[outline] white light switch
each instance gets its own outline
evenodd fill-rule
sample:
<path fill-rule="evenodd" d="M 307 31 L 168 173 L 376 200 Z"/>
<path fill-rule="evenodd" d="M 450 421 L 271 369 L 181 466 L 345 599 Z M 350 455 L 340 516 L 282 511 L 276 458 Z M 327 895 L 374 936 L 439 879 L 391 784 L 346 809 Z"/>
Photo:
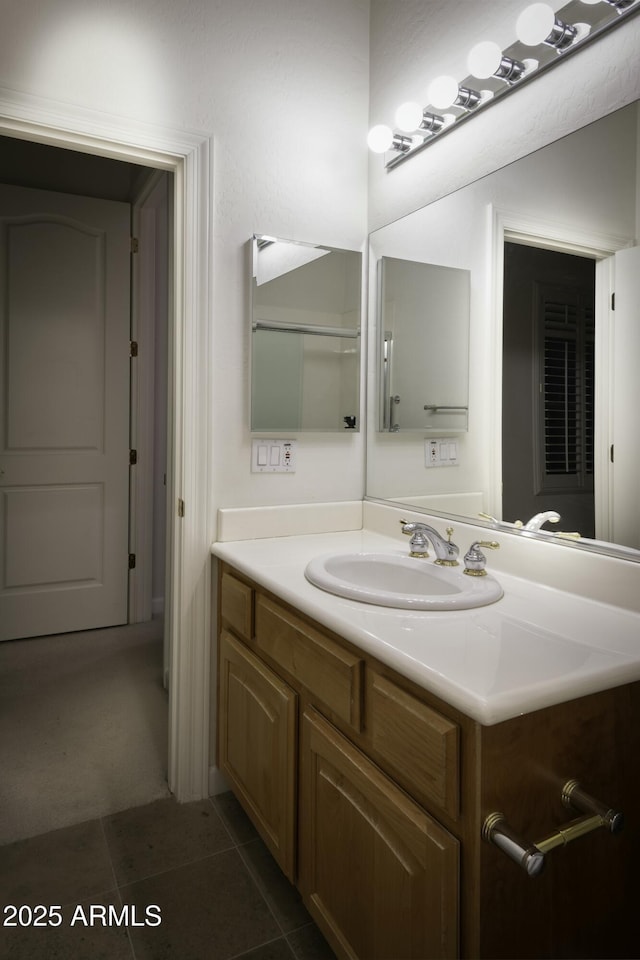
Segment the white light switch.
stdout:
<path fill-rule="evenodd" d="M 268 439 L 252 440 L 251 469 L 253 473 L 261 472 L 278 473 L 295 473 L 295 455 L 296 441 L 292 440 Z"/>
<path fill-rule="evenodd" d="M 457 440 L 450 438 L 445 438 L 441 439 L 425 439 L 425 466 L 429 468 L 433 467 L 456 466 L 458 463 L 458 457 Z"/>

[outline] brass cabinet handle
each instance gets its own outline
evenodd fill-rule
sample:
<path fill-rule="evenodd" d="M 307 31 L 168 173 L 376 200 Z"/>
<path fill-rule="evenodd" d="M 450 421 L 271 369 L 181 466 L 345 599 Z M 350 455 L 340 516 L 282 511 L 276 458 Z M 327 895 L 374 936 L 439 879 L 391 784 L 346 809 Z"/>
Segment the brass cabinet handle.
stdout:
<path fill-rule="evenodd" d="M 569 780 L 564 785 L 562 791 L 562 800 L 565 806 L 581 812 L 585 815 L 567 822 L 542 839 L 531 843 L 523 839 L 508 825 L 503 814 L 499 812 L 493 812 L 485 819 L 482 829 L 482 838 L 494 844 L 526 871 L 529 876 L 537 876 L 544 867 L 546 854 L 556 847 L 565 845 L 598 828 L 605 827 L 613 834 L 622 831 L 624 820 L 623 815 L 597 800 L 585 792 L 577 780 Z"/>

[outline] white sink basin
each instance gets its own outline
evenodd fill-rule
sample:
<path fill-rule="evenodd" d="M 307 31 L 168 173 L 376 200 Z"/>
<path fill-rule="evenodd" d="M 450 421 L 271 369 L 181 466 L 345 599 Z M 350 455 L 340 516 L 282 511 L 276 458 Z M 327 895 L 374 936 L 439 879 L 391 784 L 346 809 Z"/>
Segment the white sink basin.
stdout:
<path fill-rule="evenodd" d="M 468 609 L 486 605 L 498 600 L 504 595 L 501 586 L 491 575 L 476 577 L 465 575 L 462 567 L 442 567 L 427 559 L 410 557 L 405 554 L 381 553 L 351 553 L 320 556 L 309 562 L 305 570 L 306 579 L 317 587 L 335 595 L 381 606 L 420 610 L 445 610 Z"/>

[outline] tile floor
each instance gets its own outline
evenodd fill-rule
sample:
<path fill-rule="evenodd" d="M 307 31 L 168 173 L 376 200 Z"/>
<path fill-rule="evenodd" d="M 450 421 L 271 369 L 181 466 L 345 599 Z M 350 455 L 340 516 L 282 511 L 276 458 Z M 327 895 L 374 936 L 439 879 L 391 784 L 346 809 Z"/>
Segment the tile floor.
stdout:
<path fill-rule="evenodd" d="M 282 874 L 232 794 L 228 793 L 206 800 L 180 806 L 171 798 L 0 847 L 0 956 L 5 960 L 228 960 L 331 960 L 335 957 L 299 899 L 299 895 Z M 53 907 L 50 926 L 36 906 Z M 17 916 L 11 905 L 23 908 Z M 128 926 L 118 922 L 128 918 Z M 6 925 L 12 919 L 18 926 Z"/>

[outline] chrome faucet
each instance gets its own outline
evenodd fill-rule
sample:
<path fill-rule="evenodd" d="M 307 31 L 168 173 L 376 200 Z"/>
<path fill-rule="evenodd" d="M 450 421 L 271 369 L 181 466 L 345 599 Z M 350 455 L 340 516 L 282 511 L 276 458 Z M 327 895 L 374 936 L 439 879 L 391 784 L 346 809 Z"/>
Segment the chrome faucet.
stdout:
<path fill-rule="evenodd" d="M 459 548 L 451 541 L 452 527 L 447 528 L 448 539 L 446 540 L 432 527 L 424 523 L 401 520 L 402 533 L 411 536 L 410 545 L 410 555 L 414 557 L 428 557 L 428 542 L 430 541 L 433 546 L 436 557 L 435 563 L 444 566 L 453 566 L 458 565 Z"/>
<path fill-rule="evenodd" d="M 559 513 L 553 510 L 549 510 L 535 514 L 524 526 L 523 529 L 530 531 L 539 531 L 545 522 L 556 523 L 561 519 Z"/>

